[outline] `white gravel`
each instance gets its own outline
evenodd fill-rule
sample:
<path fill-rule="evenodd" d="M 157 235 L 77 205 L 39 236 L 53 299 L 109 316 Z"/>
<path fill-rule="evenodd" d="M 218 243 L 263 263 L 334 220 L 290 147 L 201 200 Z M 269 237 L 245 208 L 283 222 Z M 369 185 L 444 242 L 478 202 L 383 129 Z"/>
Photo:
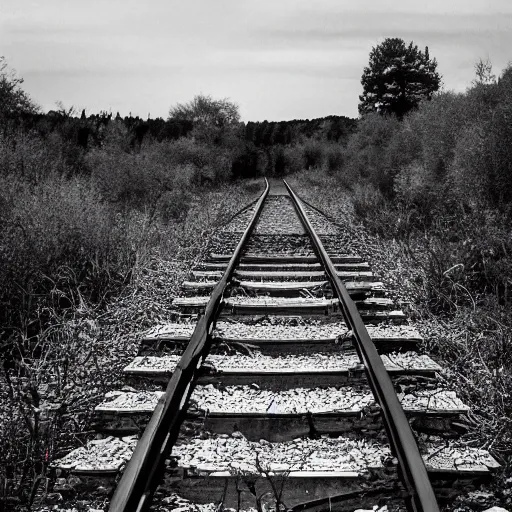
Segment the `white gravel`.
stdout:
<path fill-rule="evenodd" d="M 500 464 L 491 456 L 487 450 L 483 450 L 467 447 L 458 443 L 449 444 L 443 447 L 440 441 L 427 441 L 424 448 L 420 450 L 424 458 L 427 469 L 464 470 L 477 469 L 484 470 L 492 468 L 498 468 Z"/>
<path fill-rule="evenodd" d="M 305 234 L 305 231 L 293 205 L 291 198 L 287 196 L 268 196 L 266 200 L 254 231 L 255 234 Z"/>
<path fill-rule="evenodd" d="M 104 439 L 89 441 L 86 446 L 76 449 L 52 464 L 52 466 L 67 470 L 77 471 L 103 471 L 108 472 L 113 471 L 117 471 L 130 459 L 137 442 L 137 436 L 130 436 L 119 438 L 110 436 Z"/>
<path fill-rule="evenodd" d="M 324 216 L 308 205 L 304 203 L 302 203 L 304 209 L 307 217 L 314 229 L 318 235 L 341 235 L 343 230 L 330 221 Z"/>
<path fill-rule="evenodd" d="M 336 438 L 323 437 L 319 439 L 297 439 L 288 442 L 270 443 L 265 441 L 251 442 L 245 439 L 241 433 L 236 433 L 232 436 L 224 435 L 212 436 L 206 439 L 195 438 L 186 444 L 175 446 L 173 455 L 179 457 L 179 466 L 205 472 L 216 471 L 228 471 L 236 473 L 241 470 L 254 473 L 258 473 L 255 463 L 257 454 L 262 467 L 268 470 L 294 471 L 361 472 L 370 467 L 378 468 L 382 466 L 383 459 L 389 458 L 391 454 L 388 446 L 375 442 L 343 436 Z M 422 443 L 421 448 L 427 467 L 433 469 L 470 469 L 476 467 L 497 467 L 497 462 L 484 450 L 479 450 L 443 440 L 430 440 Z"/>
<path fill-rule="evenodd" d="M 239 433 L 235 433 L 236 437 L 225 435 L 213 436 L 207 439 L 194 438 L 188 443 L 174 447 L 172 455 L 179 458 L 179 466 L 200 471 L 228 471 L 235 473 L 242 471 L 257 473 L 256 460 L 257 455 L 260 464 L 265 470 L 298 471 L 360 472 L 369 467 L 381 467 L 381 457 L 390 457 L 389 447 L 365 440 L 342 437 L 332 439 L 325 437 L 316 440 L 308 439 L 297 439 L 288 442 L 272 443 L 264 441 L 250 442 Z"/>
<path fill-rule="evenodd" d="M 152 507 L 150 508 L 150 512 L 219 512 L 219 505 L 215 503 L 202 504 L 193 502 L 174 493 L 158 499 L 154 499 Z M 253 508 L 244 508 L 242 512 L 258 512 Z M 235 509 L 223 508 L 227 512 L 236 512 Z"/>
<path fill-rule="evenodd" d="M 243 233 L 247 227 L 254 213 L 255 208 L 256 204 L 246 209 L 242 212 L 234 217 L 231 221 L 222 227 L 220 231 L 222 232 L 235 233 Z"/>
<path fill-rule="evenodd" d="M 285 355 L 277 357 L 273 357 L 261 354 L 261 352 L 253 350 L 254 357 L 240 354 L 227 356 L 223 355 L 209 355 L 205 363 L 219 371 L 234 370 L 247 370 L 262 371 L 267 370 L 280 371 L 301 371 L 335 370 L 352 369 L 361 365 L 357 354 L 329 353 L 317 353 L 313 355 Z M 126 367 L 125 371 L 135 371 L 143 369 L 148 369 L 172 372 L 180 359 L 180 355 L 167 355 L 162 357 L 154 356 L 138 356 Z"/>
<path fill-rule="evenodd" d="M 295 257 L 300 256 L 315 257 L 314 250 L 309 236 L 300 234 L 260 234 L 256 233 L 251 236 L 245 249 L 244 256 L 258 257 L 262 256 L 285 257 Z"/>
<path fill-rule="evenodd" d="M 165 393 L 161 391 L 149 391 L 123 392 L 113 391 L 105 395 L 106 400 L 97 406 L 95 410 L 99 412 L 106 411 L 125 411 L 145 413 L 151 413 L 155 408 L 159 400 Z"/>
<path fill-rule="evenodd" d="M 343 337 L 348 337 L 350 331 L 346 327 L 345 323 L 340 322 L 322 323 L 318 322 L 302 323 L 299 325 L 290 325 L 269 319 L 253 324 L 238 322 L 233 322 L 217 321 L 214 335 L 227 339 L 274 339 L 297 340 L 313 340 L 326 339 L 333 340 L 340 336 Z"/>
<path fill-rule="evenodd" d="M 359 391 L 351 387 L 305 388 L 298 388 L 277 392 L 261 389 L 250 386 L 229 386 L 220 389 L 210 384 L 205 386 L 197 386 L 192 394 L 192 398 L 201 410 L 219 413 L 245 413 L 278 414 L 315 413 L 349 411 L 358 411 L 373 402 L 373 395 L 367 391 Z"/>
<path fill-rule="evenodd" d="M 404 409 L 410 411 L 436 411 L 436 410 L 465 412 L 470 408 L 464 404 L 457 396 L 455 391 L 451 391 L 440 389 L 433 390 L 419 390 L 413 393 L 403 394 L 405 393 L 398 393 L 398 397 Z"/>
<path fill-rule="evenodd" d="M 283 414 L 328 413 L 358 411 L 371 404 L 376 404 L 369 388 L 363 386 L 354 388 L 350 386 L 336 387 L 297 388 L 275 392 L 252 385 L 218 387 L 210 384 L 197 386 L 191 396 L 198 409 L 212 413 L 261 414 Z M 423 390 L 412 393 L 398 395 L 404 409 L 409 411 L 430 412 L 442 411 L 463 412 L 469 410 L 453 392 L 439 389 Z M 142 413 L 152 413 L 164 392 L 122 392 L 95 407 L 97 412 Z"/>
<path fill-rule="evenodd" d="M 258 453 L 261 465 L 271 470 L 314 471 L 363 471 L 368 467 L 381 467 L 383 458 L 390 458 L 389 446 L 363 440 L 347 437 L 311 439 L 298 439 L 284 443 L 254 442 L 247 441 L 240 432 L 235 432 L 232 436 L 224 435 L 212 435 L 207 439 L 193 438 L 189 442 L 174 447 L 172 456 L 179 457 L 179 466 L 206 472 L 226 470 L 235 473 L 243 469 L 256 474 L 255 460 Z M 120 469 L 132 455 L 136 442 L 136 436 L 129 436 L 122 439 L 111 437 L 101 440 L 91 441 L 85 446 L 75 450 L 52 464 L 53 467 L 76 471 L 115 471 Z M 494 468 L 500 467 L 487 451 L 467 447 L 459 443 L 433 438 L 421 439 L 420 448 L 428 469 L 462 470 Z"/>
<path fill-rule="evenodd" d="M 422 338 L 418 331 L 414 326 L 406 325 L 378 325 L 374 326 L 366 326 L 368 333 L 372 339 L 399 339 L 403 338 L 408 339 L 422 340 Z"/>
<path fill-rule="evenodd" d="M 313 355 L 305 354 L 286 354 L 274 357 L 263 354 L 257 350 L 253 350 L 253 357 L 241 354 L 231 355 L 209 355 L 206 360 L 206 364 L 218 371 L 234 371 L 238 370 L 302 372 L 307 371 L 316 372 L 320 370 L 331 371 L 353 370 L 361 368 L 359 357 L 354 353 L 339 352 L 317 353 Z M 406 369 L 429 369 L 437 371 L 441 369 L 428 355 L 420 355 L 414 352 L 406 352 L 404 353 L 395 353 L 381 356 L 386 368 L 391 369 L 401 368 Z M 180 358 L 180 355 L 168 355 L 164 356 L 138 356 L 124 369 L 125 373 L 146 371 L 168 373 L 173 372 Z"/>
<path fill-rule="evenodd" d="M 428 369 L 438 371 L 442 368 L 427 355 L 418 354 L 417 352 L 410 351 L 408 352 L 399 352 L 387 354 L 381 356 L 385 366 L 389 370 L 398 368 L 410 370 L 417 369 Z"/>
<path fill-rule="evenodd" d="M 271 316 L 270 319 L 254 324 L 238 322 L 230 322 L 220 321 L 216 323 L 215 336 L 229 340 L 249 340 L 253 339 L 274 340 L 332 340 L 350 338 L 352 333 L 343 322 L 332 322 L 324 323 L 314 320 L 296 325 L 291 325 L 277 321 L 273 321 Z M 403 325 L 378 325 L 374 326 L 367 326 L 367 330 L 370 336 L 375 339 L 409 339 L 422 340 L 421 336 L 415 326 Z"/>
<path fill-rule="evenodd" d="M 215 336 L 233 340 L 256 339 L 315 340 L 326 339 L 334 341 L 337 337 L 346 338 L 350 337 L 351 332 L 343 322 L 322 323 L 313 321 L 308 323 L 303 322 L 299 325 L 288 325 L 277 320 L 272 323 L 270 319 L 255 324 L 220 321 L 216 323 Z M 376 326 L 366 326 L 370 336 L 375 339 L 410 339 L 421 340 L 421 336 L 414 326 L 406 325 L 378 325 Z M 194 323 L 169 323 L 156 326 L 146 333 L 145 338 L 150 339 L 156 339 L 169 337 L 190 338 L 195 327 Z"/>

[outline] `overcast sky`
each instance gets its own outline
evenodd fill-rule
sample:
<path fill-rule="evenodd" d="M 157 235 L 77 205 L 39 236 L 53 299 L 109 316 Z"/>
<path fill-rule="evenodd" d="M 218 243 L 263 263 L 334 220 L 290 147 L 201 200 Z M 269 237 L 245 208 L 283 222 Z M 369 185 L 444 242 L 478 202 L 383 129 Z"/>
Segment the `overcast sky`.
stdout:
<path fill-rule="evenodd" d="M 24 88 L 44 110 L 52 109 L 59 100 L 67 107 L 86 108 L 89 113 L 104 110 L 147 117 L 166 116 L 171 105 L 189 100 L 198 93 L 229 98 L 238 103 L 244 120 L 277 120 L 320 117 L 331 114 L 356 117 L 361 75 L 372 47 L 387 37 L 399 37 L 423 47 L 428 44 L 431 56 L 437 58 L 446 90 L 463 91 L 474 77 L 474 63 L 480 58 L 490 58 L 497 74 L 512 60 L 512 0 L 242 0 L 0 0 L 0 52 L 25 80 Z"/>

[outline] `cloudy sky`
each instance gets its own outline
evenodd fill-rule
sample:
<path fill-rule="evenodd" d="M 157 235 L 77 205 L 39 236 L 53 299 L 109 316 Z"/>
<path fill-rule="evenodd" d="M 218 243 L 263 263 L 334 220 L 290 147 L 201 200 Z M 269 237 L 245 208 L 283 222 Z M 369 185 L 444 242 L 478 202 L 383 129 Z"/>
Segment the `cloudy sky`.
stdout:
<path fill-rule="evenodd" d="M 437 58 L 446 89 L 463 91 L 474 77 L 474 63 L 480 58 L 490 58 L 498 75 L 512 58 L 512 0 L 321 0 L 145 0 L 0 0 L 0 52 L 25 80 L 24 89 L 46 110 L 54 108 L 56 101 L 92 112 L 103 110 L 143 116 L 166 116 L 170 105 L 190 100 L 197 93 L 230 98 L 238 103 L 244 120 L 277 120 L 319 117 L 332 114 L 357 117 L 358 96 L 361 91 L 360 78 L 371 48 L 387 37 L 399 37 L 430 49 L 430 54 Z"/>

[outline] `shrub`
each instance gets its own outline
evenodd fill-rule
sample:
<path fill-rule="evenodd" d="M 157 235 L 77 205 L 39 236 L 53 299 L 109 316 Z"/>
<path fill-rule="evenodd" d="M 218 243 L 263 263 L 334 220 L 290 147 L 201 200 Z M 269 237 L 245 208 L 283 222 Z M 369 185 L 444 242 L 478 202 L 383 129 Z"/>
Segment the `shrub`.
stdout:
<path fill-rule="evenodd" d="M 389 233 L 394 223 L 386 224 L 389 219 L 383 220 L 390 214 L 384 197 L 380 190 L 370 183 L 356 183 L 352 188 L 352 200 L 355 214 L 362 219 L 368 224 L 370 224 L 380 232 L 381 228 L 385 232 Z"/>
<path fill-rule="evenodd" d="M 304 162 L 303 153 L 301 147 L 297 145 L 291 146 L 284 146 L 284 158 L 285 170 L 286 174 L 289 174 L 301 171 L 304 167 Z"/>
<path fill-rule="evenodd" d="M 66 165 L 62 153 L 62 140 L 58 134 L 52 134 L 46 139 L 34 133 L 25 134 L 19 130 L 14 136 L 0 136 L 0 174 L 5 176 L 9 175 L 16 176 L 35 185 L 48 176 L 55 173 L 62 174 L 66 172 Z"/>
<path fill-rule="evenodd" d="M 322 166 L 324 153 L 321 142 L 313 139 L 307 139 L 303 145 L 303 155 L 305 167 L 306 169 L 319 168 Z"/>
<path fill-rule="evenodd" d="M 122 283 L 131 267 L 133 255 L 126 227 L 130 219 L 119 215 L 101 199 L 98 192 L 87 182 L 78 178 L 69 181 L 61 177 L 51 176 L 34 187 L 22 181 L 4 180 L 1 187 L 2 201 L 8 205 L 8 214 L 4 218 L 0 258 L 4 288 L 4 311 L 14 315 L 17 308 L 22 306 L 23 314 L 29 318 L 32 313 L 28 304 L 37 305 L 27 297 L 57 288 L 74 306 L 78 305 L 79 295 L 85 295 L 94 301 L 101 300 L 114 283 Z M 78 295 L 74 292 L 76 287 L 81 291 Z"/>
<path fill-rule="evenodd" d="M 190 207 L 190 203 L 192 199 L 192 194 L 183 188 L 178 188 L 174 190 L 164 193 L 160 200 L 159 207 L 161 218 L 164 223 L 168 223 L 172 221 L 183 222 L 187 216 Z"/>
<path fill-rule="evenodd" d="M 155 151 L 152 146 L 142 148 L 138 152 L 129 148 L 127 131 L 119 123 L 111 123 L 108 128 L 108 132 L 102 147 L 91 150 L 86 157 L 86 162 L 90 170 L 90 174 L 105 199 L 122 207 L 135 207 L 140 209 L 147 205 L 155 205 L 162 192 L 163 187 L 168 186 L 168 167 L 162 160 L 162 156 Z"/>
<path fill-rule="evenodd" d="M 460 94 L 448 93 L 440 93 L 432 101 L 421 103 L 419 109 L 408 117 L 412 130 L 420 140 L 421 146 L 420 158 L 426 170 L 438 179 L 444 179 L 454 155 L 454 150 L 460 131 L 467 121 L 467 114 L 465 108 L 464 96 Z"/>
<path fill-rule="evenodd" d="M 454 149 L 454 156 L 448 172 L 447 181 L 454 195 L 462 202 L 470 208 L 476 208 L 483 207 L 488 201 L 491 195 L 489 175 L 486 171 L 487 161 L 485 137 L 479 126 L 466 126 L 460 133 Z"/>
<path fill-rule="evenodd" d="M 508 213 L 512 195 L 512 131 L 507 120 L 512 114 L 510 103 L 512 96 L 512 72 L 505 70 L 499 83 L 477 84 L 464 95 L 447 92 L 438 94 L 430 101 L 422 102 L 416 110 L 408 114 L 401 123 L 394 119 L 375 114 L 366 115 L 359 121 L 357 130 L 349 139 L 345 154 L 345 165 L 340 177 L 347 186 L 356 181 L 367 181 L 379 188 L 386 198 L 397 199 L 399 208 L 408 207 L 414 209 L 417 218 L 423 217 L 422 225 L 428 224 L 434 217 L 454 208 L 465 210 L 490 204 Z"/>
<path fill-rule="evenodd" d="M 395 132 L 399 130 L 400 126 L 400 122 L 394 117 L 386 117 L 373 113 L 365 116 L 358 124 L 358 129 L 350 138 L 347 145 L 346 154 L 347 158 L 346 167 L 349 175 L 369 180 L 382 189 L 384 193 L 390 193 L 389 186 L 389 175 L 390 171 L 386 164 L 386 149 L 389 141 Z"/>
<path fill-rule="evenodd" d="M 334 174 L 340 171 L 343 167 L 345 161 L 345 157 L 344 152 L 341 145 L 335 144 L 329 144 L 326 149 L 325 156 L 325 165 L 326 169 L 329 174 Z"/>
<path fill-rule="evenodd" d="M 447 193 L 445 183 L 435 179 L 434 173 L 430 172 L 418 161 L 415 161 L 409 165 L 402 168 L 395 177 L 394 184 L 395 205 L 402 210 L 409 211 L 412 215 L 408 216 L 409 222 L 414 221 L 416 226 L 421 228 L 430 225 L 436 216 L 439 215 L 443 205 L 440 202 L 440 198 Z"/>

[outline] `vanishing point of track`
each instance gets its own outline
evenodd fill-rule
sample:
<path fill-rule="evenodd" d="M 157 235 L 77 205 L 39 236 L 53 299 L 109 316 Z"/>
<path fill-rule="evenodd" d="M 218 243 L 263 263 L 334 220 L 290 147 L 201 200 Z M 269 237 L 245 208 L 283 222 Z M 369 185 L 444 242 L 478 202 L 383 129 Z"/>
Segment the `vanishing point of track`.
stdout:
<path fill-rule="evenodd" d="M 228 223 L 211 242 L 208 259 L 198 264 L 183 286 L 183 297 L 175 299 L 176 322 L 154 328 L 141 342 L 140 354 L 124 369 L 130 387 L 109 394 L 96 409 L 97 429 L 102 436 L 54 463 L 56 489 L 73 481 L 83 497 L 106 481 L 118 484 L 110 504 L 110 511 L 167 510 L 214 510 L 217 505 L 243 510 L 279 505 L 279 509 L 308 510 L 353 510 L 385 505 L 395 510 L 438 511 L 439 505 L 479 485 L 497 465 L 489 453 L 466 446 L 459 438 L 468 429 L 467 408 L 452 390 L 444 389 L 437 376 L 441 368 L 427 355 L 419 353 L 421 337 L 401 311 L 397 310 L 380 280 L 371 272 L 369 264 L 353 253 L 343 230 L 296 196 L 287 183 L 274 180 L 257 200 Z"/>

